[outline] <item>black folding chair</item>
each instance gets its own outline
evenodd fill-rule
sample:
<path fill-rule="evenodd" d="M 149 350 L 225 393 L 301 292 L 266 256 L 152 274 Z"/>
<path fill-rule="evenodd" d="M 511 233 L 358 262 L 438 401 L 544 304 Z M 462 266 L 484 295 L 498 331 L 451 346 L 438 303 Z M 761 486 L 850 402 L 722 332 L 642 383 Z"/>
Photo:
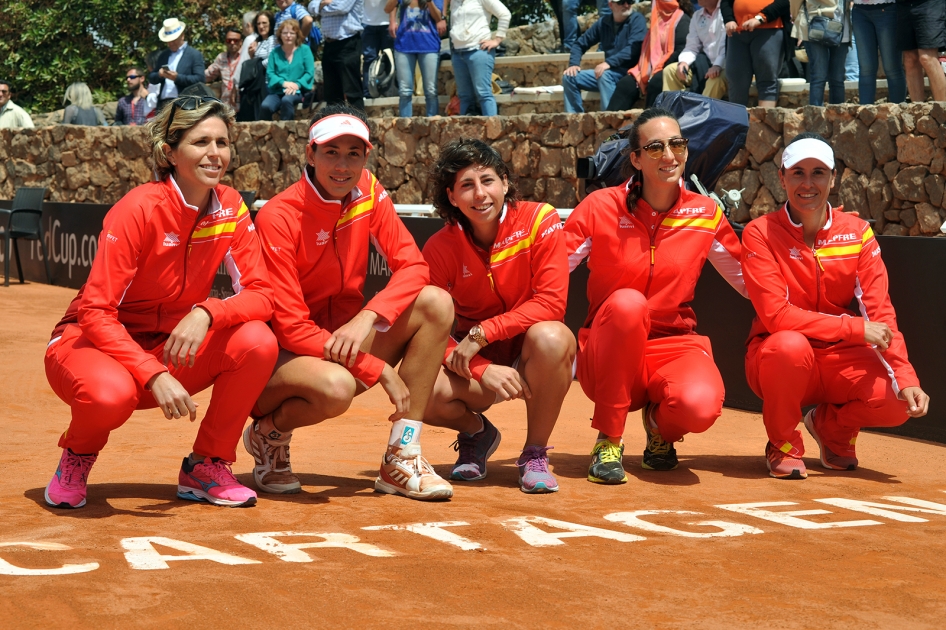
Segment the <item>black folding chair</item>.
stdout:
<path fill-rule="evenodd" d="M 9 271 L 11 250 L 15 253 L 20 284 L 24 284 L 24 277 L 18 248 L 17 239 L 39 240 L 42 251 L 48 284 L 52 284 L 47 246 L 43 237 L 41 221 L 42 207 L 47 188 L 38 188 L 20 187 L 16 192 L 11 210 L 0 209 L 0 216 L 5 228 L 3 235 L 4 243 L 4 286 L 9 286 Z"/>

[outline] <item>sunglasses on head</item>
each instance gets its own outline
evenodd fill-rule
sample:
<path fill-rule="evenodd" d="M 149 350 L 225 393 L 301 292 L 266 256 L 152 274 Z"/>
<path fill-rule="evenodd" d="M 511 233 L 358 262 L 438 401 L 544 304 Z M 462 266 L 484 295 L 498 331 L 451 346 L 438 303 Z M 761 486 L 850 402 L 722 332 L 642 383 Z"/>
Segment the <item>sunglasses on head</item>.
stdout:
<path fill-rule="evenodd" d="M 222 103 L 219 99 L 212 97 L 187 96 L 177 98 L 173 101 L 171 111 L 167 122 L 166 137 L 169 136 L 172 124 L 177 110 L 186 111 L 192 111 L 207 103 Z"/>
<path fill-rule="evenodd" d="M 682 156 L 687 150 L 689 140 L 686 138 L 672 138 L 665 143 L 659 140 L 651 142 L 637 150 L 645 152 L 653 159 L 660 159 L 668 146 L 675 156 Z"/>

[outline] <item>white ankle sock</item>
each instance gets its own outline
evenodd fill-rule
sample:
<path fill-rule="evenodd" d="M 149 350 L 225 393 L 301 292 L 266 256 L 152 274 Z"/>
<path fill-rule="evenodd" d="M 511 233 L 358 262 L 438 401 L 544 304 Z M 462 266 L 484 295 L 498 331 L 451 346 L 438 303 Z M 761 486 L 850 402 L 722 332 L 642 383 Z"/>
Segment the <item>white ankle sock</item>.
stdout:
<path fill-rule="evenodd" d="M 389 447 L 399 442 L 402 447 L 411 444 L 419 444 L 419 440 L 423 424 L 422 422 L 408 419 L 401 419 L 392 424 L 389 440 Z"/>

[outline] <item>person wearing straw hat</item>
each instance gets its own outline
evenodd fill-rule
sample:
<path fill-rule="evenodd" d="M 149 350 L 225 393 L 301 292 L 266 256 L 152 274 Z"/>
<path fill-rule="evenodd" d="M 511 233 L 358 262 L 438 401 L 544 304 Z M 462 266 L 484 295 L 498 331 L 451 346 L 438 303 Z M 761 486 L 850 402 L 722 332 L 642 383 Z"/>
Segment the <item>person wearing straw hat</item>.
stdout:
<path fill-rule="evenodd" d="M 176 18 L 165 19 L 158 35 L 160 40 L 169 46 L 159 54 L 155 65 L 157 69 L 149 74 L 148 79 L 151 84 L 160 84 L 158 108 L 180 95 L 181 91 L 191 85 L 205 82 L 205 62 L 201 53 L 187 44 L 185 37 L 186 24 Z"/>
<path fill-rule="evenodd" d="M 861 427 L 893 427 L 927 414 L 929 401 L 908 358 L 906 346 L 888 292 L 888 279 L 880 247 L 868 222 L 831 205 L 827 199 L 838 175 L 832 146 L 818 134 L 803 132 L 785 147 L 778 175 L 788 199 L 781 209 L 751 222 L 743 233 L 742 265 L 747 290 L 756 312 L 747 344 L 746 373 L 749 386 L 763 401 L 762 415 L 768 438 L 765 457 L 772 478 L 803 479 L 808 476 L 802 457 L 806 450 L 798 426 L 801 420 L 820 448 L 821 467 L 837 471 L 852 471 L 858 467 L 855 445 Z M 802 417 L 802 407 L 816 405 Z"/>

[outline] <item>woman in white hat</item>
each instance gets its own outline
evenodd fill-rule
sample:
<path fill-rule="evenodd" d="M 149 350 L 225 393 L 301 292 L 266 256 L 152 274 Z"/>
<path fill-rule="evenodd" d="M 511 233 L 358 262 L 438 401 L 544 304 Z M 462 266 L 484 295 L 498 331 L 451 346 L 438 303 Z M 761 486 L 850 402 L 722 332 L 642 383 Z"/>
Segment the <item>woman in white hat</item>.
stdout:
<path fill-rule="evenodd" d="M 866 221 L 831 206 L 827 199 L 837 177 L 833 149 L 820 135 L 807 132 L 796 137 L 784 150 L 779 177 L 789 199 L 781 209 L 751 222 L 744 231 L 742 263 L 746 286 L 757 314 L 750 333 L 746 366 L 748 384 L 763 401 L 763 419 L 768 436 L 766 455 L 771 477 L 791 479 L 805 479 L 804 446 L 798 424 L 803 406 L 817 405 L 802 418 L 806 428 L 819 445 L 821 466 L 831 470 L 854 470 L 858 464 L 854 446 L 860 427 L 896 426 L 927 413 L 929 401 L 910 363 L 887 290 L 887 274 L 874 233 Z"/>
<path fill-rule="evenodd" d="M 185 34 L 186 24 L 175 17 L 165 20 L 158 35 L 161 41 L 167 43 L 168 47 L 160 53 L 156 62 L 156 70 L 149 73 L 148 78 L 150 84 L 160 84 L 158 103 L 159 107 L 179 96 L 182 90 L 197 83 L 204 83 L 205 63 L 201 53 L 188 45 L 184 38 Z"/>

